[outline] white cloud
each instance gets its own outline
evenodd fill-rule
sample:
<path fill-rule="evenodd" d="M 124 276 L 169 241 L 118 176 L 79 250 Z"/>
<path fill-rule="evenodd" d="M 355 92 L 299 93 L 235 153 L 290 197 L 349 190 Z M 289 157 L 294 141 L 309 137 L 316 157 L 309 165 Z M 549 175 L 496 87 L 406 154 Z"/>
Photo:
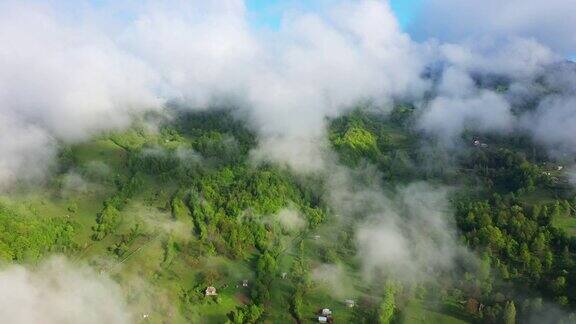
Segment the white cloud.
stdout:
<path fill-rule="evenodd" d="M 536 111 L 532 114 L 527 114 L 523 120 L 523 126 L 534 134 L 536 140 L 546 145 L 551 148 L 553 152 L 560 153 L 562 152 L 576 155 L 576 96 L 550 96 L 541 102 Z"/>
<path fill-rule="evenodd" d="M 569 0 L 510 0 L 506 1 L 494 0 L 427 0 L 423 2 L 419 17 L 415 19 L 412 28 L 418 39 L 424 40 L 433 37 L 442 41 L 457 42 L 468 40 L 480 39 L 484 37 L 497 38 L 515 36 L 528 39 L 533 39 L 563 54 L 576 54 L 576 35 L 573 31 L 573 23 L 576 19 L 576 2 Z"/>
<path fill-rule="evenodd" d="M 37 142 L 45 144 L 47 137 L 66 142 L 82 140 L 99 131 L 124 127 L 130 123 L 131 113 L 157 107 L 165 100 L 182 100 L 192 107 L 204 107 L 224 100 L 244 107 L 264 144 L 259 148 L 268 159 L 285 162 L 299 168 L 307 167 L 294 152 L 281 153 L 282 146 L 290 150 L 299 141 L 319 146 L 305 152 L 320 151 L 325 135 L 325 117 L 337 115 L 361 99 L 373 98 L 383 105 L 395 96 L 419 96 L 426 88 L 426 83 L 418 76 L 424 64 L 417 44 L 401 31 L 387 3 L 382 1 L 344 2 L 330 6 L 319 12 L 292 12 L 285 17 L 281 30 L 270 35 L 250 29 L 244 4 L 238 0 L 214 1 L 185 1 L 174 0 L 161 3 L 149 1 L 128 5 L 103 4 L 104 8 L 83 4 L 47 4 L 7 2 L 0 6 L 0 42 L 11 45 L 0 48 L 0 117 L 14 120 L 22 127 L 38 129 L 38 134 L 45 133 Z M 14 157 L 1 157 L 2 173 L 19 174 L 22 169 L 12 167 Z M 16 142 L 16 134 L 2 131 L 0 142 Z M 106 17 L 120 12 L 126 20 L 119 22 Z M 40 146 L 31 141 L 27 150 L 39 150 Z M 278 143 L 268 155 L 272 137 Z"/>
<path fill-rule="evenodd" d="M 490 28 L 499 30 L 494 37 L 484 34 L 465 33 L 468 37 L 448 37 L 453 43 L 415 42 L 400 29 L 387 1 L 337 1 L 322 5 L 317 11 L 287 10 L 279 30 L 262 33 L 251 28 L 244 2 L 240 0 L 208 1 L 169 0 L 164 2 L 146 1 L 126 4 L 46 3 L 8 1 L 0 5 L 0 42 L 11 45 L 0 47 L 0 123 L 9 125 L 0 129 L 0 149 L 7 153 L 0 156 L 0 180 L 8 184 L 20 178 L 36 177 L 44 173 L 49 163 L 37 164 L 28 161 L 51 161 L 56 143 L 82 140 L 99 131 L 126 127 L 130 122 L 132 113 L 158 107 L 166 100 L 180 100 L 192 107 L 200 108 L 225 103 L 240 106 L 259 137 L 259 146 L 252 154 L 257 159 L 283 163 L 302 171 L 317 171 L 325 167 L 326 149 L 326 118 L 339 115 L 360 101 L 368 99 L 381 106 L 387 106 L 395 99 L 420 99 L 432 89 L 440 95 L 427 104 L 419 126 L 450 141 L 465 127 L 472 125 L 481 130 L 507 130 L 514 124 L 508 104 L 501 95 L 476 89 L 472 74 L 502 74 L 526 84 L 559 58 L 545 45 L 550 43 L 523 31 L 531 25 L 523 21 L 529 17 L 542 18 L 535 1 L 505 3 L 470 1 L 468 5 L 447 1 L 428 1 L 422 10 L 436 22 L 456 19 L 443 6 L 453 4 L 456 11 L 468 7 L 475 9 L 470 18 L 470 26 L 489 9 L 498 8 L 495 20 L 488 19 Z M 447 67 L 436 89 L 420 76 L 427 66 L 438 62 Z M 547 7 L 565 18 L 572 5 L 555 0 Z M 120 14 L 124 17 L 118 21 L 108 17 Z M 564 29 L 565 19 L 558 23 L 559 31 Z M 455 24 L 450 29 L 467 30 Z"/>
<path fill-rule="evenodd" d="M 327 184 L 330 205 L 334 213 L 345 219 L 358 222 L 355 232 L 357 255 L 361 262 L 364 278 L 371 280 L 381 278 L 381 275 L 390 275 L 397 279 L 413 282 L 429 280 L 442 271 L 453 271 L 457 260 L 463 257 L 468 257 L 468 251 L 456 240 L 456 230 L 451 217 L 447 198 L 448 188 L 435 186 L 425 183 L 415 183 L 399 188 L 393 192 L 385 192 L 382 188 L 379 173 L 370 169 L 346 170 L 340 167 L 329 170 Z M 475 257 L 469 257 L 472 261 Z"/>
<path fill-rule="evenodd" d="M 464 41 L 460 43 L 447 43 L 439 45 L 439 56 L 450 64 L 458 67 L 463 70 L 473 73 L 494 74 L 504 75 L 509 77 L 523 79 L 530 78 L 539 73 L 543 72 L 545 66 L 558 60 L 558 56 L 553 53 L 549 48 L 531 39 L 528 39 L 509 36 L 501 40 L 495 40 L 491 38 L 474 39 L 469 41 Z"/>
<path fill-rule="evenodd" d="M 289 230 L 300 230 L 306 227 L 306 221 L 299 212 L 299 211 L 293 208 L 284 208 L 278 212 L 277 217 L 279 221 L 283 227 Z"/>
<path fill-rule="evenodd" d="M 54 156 L 54 152 L 52 148 L 54 144 L 54 139 L 41 128 L 35 125 L 26 123 L 0 113 L 0 153 L 0 189 L 3 189 L 18 180 L 35 180 L 42 177 L 49 166 Z"/>
<path fill-rule="evenodd" d="M 3 153 L 0 157 L 0 180 L 5 184 L 17 177 L 42 174 L 54 153 L 55 140 L 74 141 L 85 139 L 90 135 L 101 130 L 126 126 L 130 121 L 130 113 L 156 106 L 158 102 L 147 89 L 152 77 L 143 64 L 118 49 L 108 37 L 83 25 L 68 25 L 63 21 L 59 21 L 51 8 L 39 5 L 10 2 L 0 4 L 0 43 L 4 44 L 0 49 L 0 123 L 4 124 L 0 129 L 0 145 Z"/>
<path fill-rule="evenodd" d="M 14 324 L 42 323 L 49 324 L 93 324 L 104 323 L 117 324 L 132 323 L 132 318 L 126 309 L 122 294 L 118 285 L 104 275 L 100 275 L 91 269 L 85 266 L 74 265 L 62 258 L 52 258 L 36 268 L 29 268 L 18 265 L 12 265 L 0 271 L 0 317 L 3 323 Z"/>
<path fill-rule="evenodd" d="M 464 129 L 469 129 L 479 131 L 491 131 L 502 132 L 511 131 L 515 124 L 515 120 L 510 110 L 510 107 L 506 100 L 497 94 L 489 91 L 480 91 L 479 93 L 471 96 L 457 97 L 437 97 L 430 102 L 429 106 L 424 109 L 423 113 L 418 122 L 418 127 L 430 133 L 438 136 L 444 143 L 449 145 L 454 144 Z"/>

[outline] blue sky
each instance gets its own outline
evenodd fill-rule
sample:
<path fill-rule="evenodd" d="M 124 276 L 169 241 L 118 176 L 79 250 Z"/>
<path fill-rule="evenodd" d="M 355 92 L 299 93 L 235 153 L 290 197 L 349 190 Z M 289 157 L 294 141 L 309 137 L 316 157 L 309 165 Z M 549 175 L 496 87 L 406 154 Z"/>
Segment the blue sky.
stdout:
<path fill-rule="evenodd" d="M 394 12 L 402 27 L 405 28 L 409 25 L 418 13 L 422 0 L 391 0 L 391 5 Z"/>
<path fill-rule="evenodd" d="M 318 1 L 292 0 L 246 0 L 246 4 L 248 8 L 251 22 L 255 27 L 261 27 L 275 29 L 279 27 L 283 9 L 294 7 L 309 9 L 313 10 L 316 3 L 330 2 L 330 0 Z M 391 5 L 402 27 L 406 28 L 410 23 L 417 13 L 422 0 L 391 0 Z"/>

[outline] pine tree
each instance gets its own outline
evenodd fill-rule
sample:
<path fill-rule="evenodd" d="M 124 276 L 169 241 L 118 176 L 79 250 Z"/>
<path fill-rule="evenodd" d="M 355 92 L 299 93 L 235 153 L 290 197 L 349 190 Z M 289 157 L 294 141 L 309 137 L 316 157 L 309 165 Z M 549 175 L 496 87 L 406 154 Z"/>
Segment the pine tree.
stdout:
<path fill-rule="evenodd" d="M 380 309 L 380 323 L 387 324 L 391 322 L 393 317 L 395 308 L 395 304 L 394 289 L 392 285 L 388 284 L 385 289 L 384 296 Z"/>
<path fill-rule="evenodd" d="M 513 301 L 510 301 L 506 303 L 503 314 L 503 322 L 506 324 L 514 324 L 516 320 L 516 309 Z"/>

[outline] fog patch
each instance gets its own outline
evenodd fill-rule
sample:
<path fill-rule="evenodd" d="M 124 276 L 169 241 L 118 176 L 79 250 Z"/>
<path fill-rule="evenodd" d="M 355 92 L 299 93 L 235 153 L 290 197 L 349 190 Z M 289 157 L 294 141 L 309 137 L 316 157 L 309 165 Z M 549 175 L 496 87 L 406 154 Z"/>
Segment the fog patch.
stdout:
<path fill-rule="evenodd" d="M 568 96 L 564 97 L 558 96 L 550 96 L 542 101 L 535 112 L 526 116 L 523 122 L 524 127 L 533 133 L 536 140 L 550 148 L 555 153 L 561 157 L 563 152 L 572 155 L 576 155 L 576 134 L 575 130 L 576 124 L 576 96 Z"/>
<path fill-rule="evenodd" d="M 111 174 L 111 170 L 109 166 L 104 162 L 100 161 L 91 161 L 87 163 L 85 167 L 85 171 L 91 176 L 93 176 L 97 178 L 103 178 L 108 176 Z"/>
<path fill-rule="evenodd" d="M 191 163 L 195 164 L 200 163 L 203 161 L 203 157 L 197 152 L 190 148 L 182 147 L 183 146 L 178 146 L 175 151 L 175 155 L 180 162 L 183 163 Z"/>
<path fill-rule="evenodd" d="M 324 157 L 327 147 L 323 138 L 314 138 L 296 137 L 292 138 L 282 137 L 270 137 L 261 139 L 258 147 L 250 152 L 250 157 L 256 164 L 266 162 L 272 161 L 280 165 L 288 167 L 293 171 L 297 173 L 310 173 L 322 171 L 326 166 Z"/>
<path fill-rule="evenodd" d="M 89 184 L 81 175 L 76 172 L 68 172 L 63 176 L 62 183 L 62 192 L 64 196 L 68 196 L 72 194 L 79 194 L 86 193 L 89 188 Z"/>
<path fill-rule="evenodd" d="M 359 253 L 363 263 L 366 276 L 370 278 L 382 274 L 392 274 L 401 279 L 407 280 L 432 278 L 435 272 L 449 270 L 455 265 L 456 259 L 466 253 L 466 249 L 457 242 L 455 226 L 449 218 L 448 203 L 446 197 L 448 189 L 439 187 L 435 187 L 425 183 L 415 183 L 399 190 L 389 208 L 369 216 L 364 223 L 360 225 L 357 234 Z"/>
<path fill-rule="evenodd" d="M 67 323 L 96 324 L 100 323 L 123 324 L 132 322 L 132 315 L 128 312 L 120 287 L 106 275 L 98 274 L 91 268 L 83 265 L 73 264 L 62 257 L 53 257 L 36 267 L 16 265 L 10 265 L 0 271 L 0 316 L 5 323 L 18 324 L 39 323 L 54 324 Z"/>
<path fill-rule="evenodd" d="M 437 136 L 444 144 L 452 144 L 459 139 L 459 135 L 466 129 L 470 129 L 482 132 L 490 131 L 495 132 L 502 132 L 511 131 L 514 124 L 515 120 L 510 110 L 510 106 L 506 100 L 497 94 L 489 91 L 480 91 L 479 93 L 471 96 L 439 97 L 432 100 L 421 116 L 418 123 L 419 128 Z"/>
<path fill-rule="evenodd" d="M 456 226 L 452 218 L 447 196 L 451 189 L 422 182 L 413 183 L 390 190 L 384 190 L 379 180 L 381 177 L 377 171 L 369 167 L 364 169 L 331 171 L 327 186 L 330 203 L 334 213 L 346 222 L 352 221 L 356 227 L 355 231 L 357 254 L 362 266 L 363 277 L 368 281 L 378 280 L 386 276 L 392 276 L 397 279 L 410 282 L 430 280 L 440 273 L 453 270 L 460 259 L 466 257 L 475 258 L 457 241 Z"/>
<path fill-rule="evenodd" d="M 293 208 L 284 208 L 278 212 L 276 216 L 281 225 L 287 230 L 292 231 L 297 231 L 305 228 L 307 224 L 305 220 L 299 211 Z"/>
<path fill-rule="evenodd" d="M 153 206 L 147 206 L 140 204 L 133 204 L 126 209 L 127 220 L 128 222 L 135 225 L 141 226 L 141 230 L 147 233 L 152 233 L 161 236 L 170 236 L 178 240 L 186 242 L 191 239 L 193 226 L 191 222 L 187 222 L 174 219 L 170 213 L 159 209 L 159 207 Z"/>
<path fill-rule="evenodd" d="M 322 264 L 312 269 L 312 279 L 323 289 L 324 289 L 330 293 L 332 297 L 342 299 L 353 298 L 349 295 L 353 292 L 353 288 L 351 284 L 352 280 L 348 280 L 345 268 L 340 264 Z"/>
<path fill-rule="evenodd" d="M 574 166 L 570 166 L 566 171 L 566 173 L 568 177 L 568 181 L 574 186 L 576 186 L 576 165 L 572 165 Z"/>
<path fill-rule="evenodd" d="M 0 150 L 3 154 L 0 154 L 0 190 L 6 189 L 17 181 L 21 180 L 27 182 L 42 179 L 49 169 L 56 155 L 55 147 L 56 143 L 54 139 L 43 129 L 35 125 L 25 124 L 16 119 L 0 114 Z"/>

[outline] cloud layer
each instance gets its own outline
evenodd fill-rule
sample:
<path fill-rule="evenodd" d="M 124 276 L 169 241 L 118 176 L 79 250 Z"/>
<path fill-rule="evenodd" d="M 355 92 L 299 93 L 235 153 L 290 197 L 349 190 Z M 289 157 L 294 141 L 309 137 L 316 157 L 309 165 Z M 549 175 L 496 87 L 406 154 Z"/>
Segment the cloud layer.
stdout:
<path fill-rule="evenodd" d="M 127 311 L 123 296 L 118 285 L 104 275 L 99 275 L 89 267 L 74 265 L 62 258 L 53 258 L 34 269 L 13 265 L 0 271 L 0 315 L 3 323 L 16 324 L 41 323 L 52 324 L 65 324 L 70 323 L 95 324 L 99 323 L 122 324 L 132 323 L 131 316 Z"/>
<path fill-rule="evenodd" d="M 121 51 L 108 36 L 83 23 L 67 24 L 58 17 L 53 8 L 39 5 L 13 2 L 0 3 L 0 42 L 7 45 L 0 48 L 0 146 L 2 153 L 0 160 L 0 180 L 3 185 L 19 179 L 39 176 L 46 170 L 54 153 L 56 141 L 75 141 L 82 140 L 99 131 L 123 127 L 130 123 L 130 113 L 151 108 L 158 104 L 158 99 L 148 90 L 152 75 L 142 63 Z"/>
<path fill-rule="evenodd" d="M 454 137 L 470 123 L 486 130 L 509 129 L 513 121 L 507 104 L 499 94 L 477 90 L 472 75 L 497 74 L 528 84 L 548 66 L 560 58 L 551 49 L 563 51 L 550 42 L 553 35 L 561 43 L 571 47 L 572 29 L 565 26 L 572 4 L 557 0 L 545 5 L 562 17 L 541 26 L 535 23 L 544 19 L 539 1 L 504 4 L 474 1 L 458 4 L 453 1 L 427 1 L 418 25 L 432 24 L 449 44 L 425 39 L 418 42 L 402 31 L 386 0 L 337 1 L 322 5 L 313 11 L 294 9 L 286 12 L 278 31 L 253 29 L 245 4 L 241 0 L 193 1 L 170 0 L 162 3 L 151 1 L 124 4 L 79 2 L 49 3 L 7 1 L 0 5 L 0 41 L 5 45 L 0 50 L 0 135 L 0 148 L 5 152 L 0 159 L 0 179 L 6 184 L 21 178 L 38 177 L 50 164 L 35 161 L 50 161 L 57 143 L 82 140 L 99 131 L 125 127 L 130 123 L 131 115 L 149 109 L 158 109 L 168 100 L 180 101 L 188 106 L 201 108 L 215 105 L 232 104 L 242 107 L 260 138 L 260 148 L 253 157 L 289 164 L 299 170 L 318 170 L 324 167 L 321 156 L 326 147 L 325 118 L 338 115 L 360 101 L 369 100 L 386 107 L 394 100 L 421 100 L 431 93 L 439 96 L 425 105 L 421 128 L 445 139 Z M 455 22 L 446 32 L 439 24 L 465 12 L 473 12 L 473 18 Z M 432 66 L 442 66 L 439 85 L 422 75 Z M 498 12 L 496 19 L 483 19 L 486 12 Z M 476 20 L 492 22 L 483 28 L 474 25 Z M 470 37 L 450 36 L 453 30 L 461 31 Z M 536 25 L 546 38 L 532 34 Z M 548 121 L 558 117 L 540 115 Z M 468 32 L 468 28 L 479 31 L 478 35 Z"/>
<path fill-rule="evenodd" d="M 576 18 L 576 2 L 568 0 L 510 0 L 506 1 L 492 0 L 469 0 L 465 1 L 453 0 L 425 0 L 420 11 L 420 17 L 414 21 L 413 29 L 418 38 L 425 39 L 432 37 L 443 41 L 456 42 L 487 37 L 504 37 L 515 36 L 535 40 L 563 54 L 576 54 L 576 35 L 571 31 L 573 22 Z"/>

